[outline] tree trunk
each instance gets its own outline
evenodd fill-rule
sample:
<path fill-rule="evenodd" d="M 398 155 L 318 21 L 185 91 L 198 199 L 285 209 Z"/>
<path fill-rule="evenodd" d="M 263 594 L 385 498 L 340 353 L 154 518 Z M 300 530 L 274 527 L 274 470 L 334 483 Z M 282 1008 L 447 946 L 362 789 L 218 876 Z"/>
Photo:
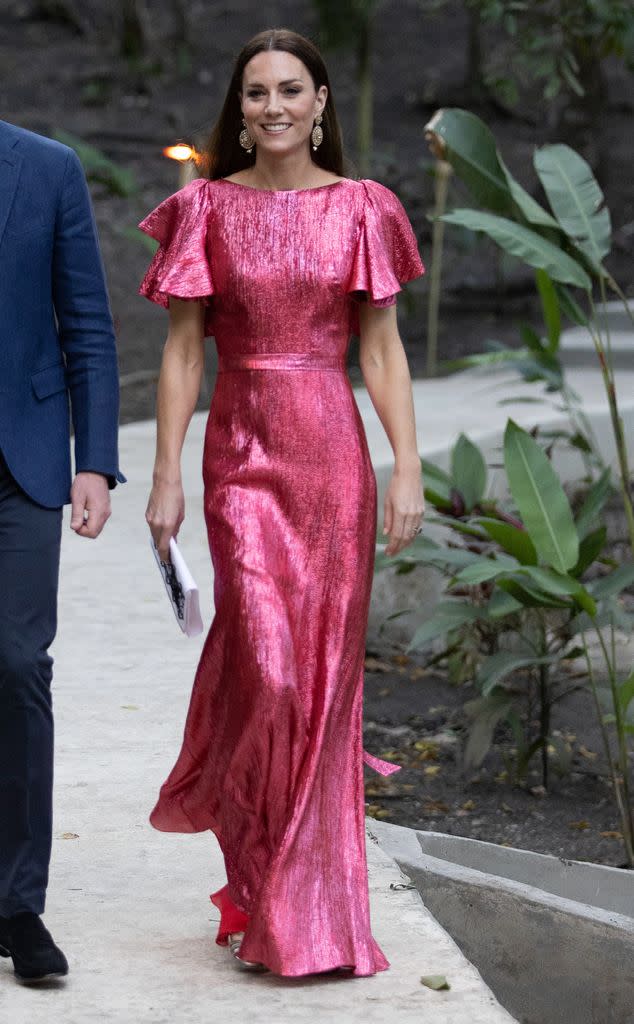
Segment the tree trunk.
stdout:
<path fill-rule="evenodd" d="M 369 174 L 373 139 L 373 90 L 371 60 L 371 20 L 369 15 L 360 26 L 357 49 L 358 103 L 357 153 L 360 173 L 363 178 Z"/>

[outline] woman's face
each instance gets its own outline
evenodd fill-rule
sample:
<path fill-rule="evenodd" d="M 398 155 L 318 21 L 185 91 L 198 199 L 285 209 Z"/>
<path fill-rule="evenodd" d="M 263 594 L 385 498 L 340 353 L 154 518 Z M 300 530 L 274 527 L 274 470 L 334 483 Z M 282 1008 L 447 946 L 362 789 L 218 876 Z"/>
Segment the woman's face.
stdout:
<path fill-rule="evenodd" d="M 240 99 L 243 115 L 250 134 L 261 151 L 277 155 L 284 155 L 307 146 L 316 115 L 322 112 L 327 99 L 327 87 L 323 84 L 317 91 L 310 73 L 301 60 L 289 53 L 274 50 L 260 52 L 245 65 Z"/>

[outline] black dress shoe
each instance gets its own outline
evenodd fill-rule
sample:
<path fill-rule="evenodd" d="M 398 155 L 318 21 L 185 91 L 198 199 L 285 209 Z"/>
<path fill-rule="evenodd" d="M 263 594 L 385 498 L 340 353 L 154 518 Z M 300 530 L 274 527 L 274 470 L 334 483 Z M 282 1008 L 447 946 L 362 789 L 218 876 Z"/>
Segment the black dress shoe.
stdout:
<path fill-rule="evenodd" d="M 38 915 L 31 912 L 24 912 L 8 918 L 0 916 L 0 956 L 12 958 L 16 977 L 22 981 L 30 983 L 63 976 L 68 973 L 68 964 L 64 953 L 58 948 Z"/>

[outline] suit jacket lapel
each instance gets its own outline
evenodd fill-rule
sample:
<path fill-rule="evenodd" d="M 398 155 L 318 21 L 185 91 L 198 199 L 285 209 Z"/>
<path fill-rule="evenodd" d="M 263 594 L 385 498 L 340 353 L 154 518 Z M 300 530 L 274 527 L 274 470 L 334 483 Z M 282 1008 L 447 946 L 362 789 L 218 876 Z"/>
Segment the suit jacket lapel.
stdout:
<path fill-rule="evenodd" d="M 6 224 L 16 192 L 22 164 L 22 158 L 14 147 L 18 141 L 17 137 L 0 129 L 0 246 L 1 244 Z"/>

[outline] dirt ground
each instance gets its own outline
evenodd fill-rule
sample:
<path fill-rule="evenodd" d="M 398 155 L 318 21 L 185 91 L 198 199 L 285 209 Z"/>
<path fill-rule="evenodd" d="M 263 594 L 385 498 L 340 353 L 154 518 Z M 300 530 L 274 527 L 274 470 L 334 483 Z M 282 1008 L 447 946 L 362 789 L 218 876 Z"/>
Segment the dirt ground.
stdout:
<path fill-rule="evenodd" d="M 78 36 L 71 27 L 37 16 L 42 5 L 30 0 L 7 0 L 0 6 L 0 118 L 51 136 L 60 128 L 91 143 L 135 176 L 138 191 L 130 197 L 113 196 L 102 185 L 91 186 L 117 329 L 122 385 L 122 423 L 150 417 L 166 324 L 163 312 L 135 294 L 151 255 L 135 225 L 156 204 L 178 188 L 177 167 L 161 155 L 162 147 L 181 138 L 202 142 L 221 106 L 233 58 L 249 35 L 269 26 L 287 26 L 316 37 L 315 11 L 309 0 L 282 0 L 257 6 L 249 0 L 236 0 L 230 4 L 192 2 L 191 46 L 188 55 L 178 56 L 160 16 L 153 17 L 154 44 L 162 38 L 155 71 L 142 70 L 118 56 L 106 34 Z M 547 795 L 540 795 L 536 776 L 523 789 L 510 786 L 499 754 L 491 754 L 476 777 L 466 778 L 460 764 L 464 702 L 475 695 L 468 687 L 454 688 L 441 673 L 424 670 L 422 659 L 385 646 L 368 651 L 366 691 L 366 748 L 401 763 L 403 770 L 385 781 L 371 772 L 367 792 L 369 813 L 398 823 L 455 833 L 561 855 L 619 864 L 624 858 L 592 713 L 586 695 L 579 695 L 560 708 L 555 726 L 573 751 L 572 773 L 554 780 Z M 371 175 L 398 193 L 415 227 L 423 259 L 429 263 L 433 196 L 432 162 L 423 139 L 424 124 L 439 106 L 465 106 L 484 118 L 494 131 L 507 164 L 529 190 L 536 188 L 530 160 L 535 146 L 551 140 L 549 109 L 536 99 L 512 117 L 499 106 L 477 107 L 464 88 L 466 21 L 462 3 L 450 3 L 435 17 L 425 15 L 419 0 L 386 0 L 379 5 L 374 34 L 375 146 Z M 490 244 L 468 241 L 448 230 L 444 265 L 440 357 L 446 359 L 481 350 L 487 338 L 517 343 L 518 322 L 536 313 L 531 275 L 519 267 L 502 264 Z M 608 100 L 591 152 L 601 155 L 600 178 L 613 219 L 615 242 L 610 268 L 626 292 L 634 295 L 634 195 L 631 186 L 633 92 L 631 78 L 616 64 L 610 67 Z M 411 283 L 399 304 L 399 322 L 413 378 L 425 374 L 427 278 Z M 345 140 L 354 139 L 356 89 L 351 55 L 326 54 Z M 201 406 L 209 404 L 214 382 L 213 341 Z M 350 379 L 360 381 L 355 341 L 350 348 Z M 450 205 L 462 205 L 467 197 L 458 183 L 451 186 Z M 87 15 L 97 0 L 75 6 Z M 159 0 L 151 6 L 158 14 L 169 6 Z"/>
<path fill-rule="evenodd" d="M 539 758 L 535 759 L 526 780 L 520 785 L 511 785 L 500 750 L 513 748 L 508 728 L 500 727 L 494 735 L 499 748 L 491 751 L 477 773 L 464 773 L 461 761 L 466 729 L 465 703 L 478 695 L 472 685 L 455 686 L 441 673 L 425 668 L 425 657 L 414 653 L 410 656 L 384 646 L 366 653 L 364 746 L 369 752 L 402 766 L 400 771 L 386 778 L 367 769 L 366 798 L 368 815 L 401 825 L 458 835 L 567 858 L 624 867 L 623 845 L 590 694 L 578 692 L 556 707 L 552 728 L 570 748 L 571 768 L 565 775 L 553 770 L 547 793 L 542 788 Z"/>

